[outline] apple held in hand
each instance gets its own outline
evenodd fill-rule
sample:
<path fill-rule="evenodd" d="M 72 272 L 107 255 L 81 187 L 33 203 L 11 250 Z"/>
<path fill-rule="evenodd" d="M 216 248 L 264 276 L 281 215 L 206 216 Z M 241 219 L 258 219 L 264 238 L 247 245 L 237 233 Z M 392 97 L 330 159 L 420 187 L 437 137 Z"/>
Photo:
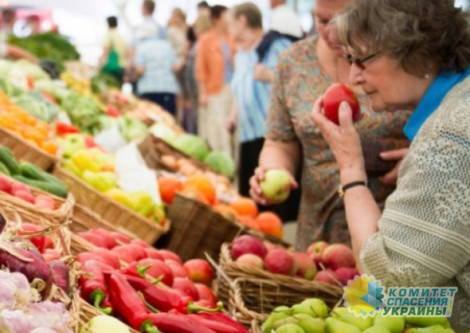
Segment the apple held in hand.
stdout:
<path fill-rule="evenodd" d="M 263 180 L 260 185 L 262 191 L 262 195 L 272 203 L 276 204 L 285 201 L 289 195 L 290 191 L 289 185 L 290 183 L 290 176 L 288 172 L 284 170 L 280 169 L 271 169 L 266 172 Z"/>
<path fill-rule="evenodd" d="M 352 115 L 353 121 L 358 121 L 360 114 L 360 107 L 359 102 L 356 97 L 354 93 L 351 89 L 344 85 L 339 83 L 335 83 L 329 87 L 323 95 L 322 104 L 324 111 L 325 116 L 330 120 L 335 123 L 339 125 L 339 107 L 342 101 L 347 102 L 350 106 L 352 111 Z"/>

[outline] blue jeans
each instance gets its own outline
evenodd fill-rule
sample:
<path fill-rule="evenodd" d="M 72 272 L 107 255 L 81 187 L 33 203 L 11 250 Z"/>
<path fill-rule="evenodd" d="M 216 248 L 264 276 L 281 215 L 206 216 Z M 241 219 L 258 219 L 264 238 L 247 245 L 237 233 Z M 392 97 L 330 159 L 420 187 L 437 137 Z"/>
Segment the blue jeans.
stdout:
<path fill-rule="evenodd" d="M 160 105 L 160 106 L 174 116 L 176 115 L 176 101 L 175 94 L 171 93 L 145 93 L 140 96 L 143 99 L 145 99 Z"/>

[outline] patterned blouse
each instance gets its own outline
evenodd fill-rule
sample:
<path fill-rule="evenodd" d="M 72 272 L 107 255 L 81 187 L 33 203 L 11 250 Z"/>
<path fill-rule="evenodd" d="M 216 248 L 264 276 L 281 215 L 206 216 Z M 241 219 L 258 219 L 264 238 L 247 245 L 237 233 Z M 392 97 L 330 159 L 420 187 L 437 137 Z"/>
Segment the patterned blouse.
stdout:
<path fill-rule="evenodd" d="M 339 242 L 350 244 L 350 239 L 346 222 L 343 202 L 337 193 L 339 182 L 339 172 L 333 155 L 327 143 L 323 138 L 319 130 L 310 120 L 310 114 L 315 100 L 334 82 L 331 78 L 321 73 L 318 59 L 315 49 L 315 39 L 310 38 L 296 43 L 282 53 L 279 60 L 272 90 L 271 107 L 268 115 L 266 139 L 287 142 L 298 141 L 302 149 L 303 159 L 301 183 L 302 194 L 298 219 L 296 248 L 304 251 L 308 245 L 317 240 L 325 240 L 329 242 Z M 405 147 L 410 144 L 403 134 L 404 126 L 411 112 L 406 111 L 384 112 L 373 112 L 365 106 L 367 96 L 358 96 L 362 106 L 362 118 L 356 125 L 361 137 L 369 186 L 378 203 L 382 204 L 394 188 L 383 184 L 379 180 L 379 176 L 384 174 L 383 167 L 381 173 L 376 172 L 378 165 L 378 152 Z"/>

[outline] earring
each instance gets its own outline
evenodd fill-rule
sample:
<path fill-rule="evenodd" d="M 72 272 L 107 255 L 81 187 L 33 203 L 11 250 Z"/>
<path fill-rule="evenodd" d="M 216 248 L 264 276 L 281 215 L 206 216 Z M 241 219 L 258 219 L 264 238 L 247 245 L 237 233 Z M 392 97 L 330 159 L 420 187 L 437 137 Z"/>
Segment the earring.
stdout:
<path fill-rule="evenodd" d="M 430 75 L 429 74 L 425 74 L 424 77 L 424 79 L 429 79 Z"/>

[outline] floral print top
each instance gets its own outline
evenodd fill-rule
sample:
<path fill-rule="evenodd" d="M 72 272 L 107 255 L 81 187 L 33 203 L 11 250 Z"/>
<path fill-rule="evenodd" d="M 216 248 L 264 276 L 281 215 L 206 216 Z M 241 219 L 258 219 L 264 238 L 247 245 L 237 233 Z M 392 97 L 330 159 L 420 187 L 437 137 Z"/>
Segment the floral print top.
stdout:
<path fill-rule="evenodd" d="M 298 221 L 296 248 L 303 251 L 314 241 L 325 240 L 331 243 L 339 242 L 351 244 L 346 222 L 343 203 L 337 192 L 339 181 L 339 173 L 333 154 L 318 128 L 311 122 L 310 115 L 314 101 L 334 82 L 331 78 L 321 73 L 315 46 L 315 39 L 310 38 L 294 44 L 281 54 L 278 64 L 272 89 L 271 106 L 268 116 L 266 139 L 286 142 L 299 141 L 303 157 L 301 184 L 302 193 Z M 378 203 L 382 205 L 387 196 L 393 191 L 394 187 L 385 185 L 379 181 L 379 175 L 376 168 L 378 153 L 387 150 L 405 147 L 410 144 L 403 134 L 403 128 L 411 112 L 407 111 L 381 112 L 374 112 L 366 107 L 367 96 L 358 96 L 361 103 L 363 117 L 355 125 L 361 136 L 369 187 Z"/>

